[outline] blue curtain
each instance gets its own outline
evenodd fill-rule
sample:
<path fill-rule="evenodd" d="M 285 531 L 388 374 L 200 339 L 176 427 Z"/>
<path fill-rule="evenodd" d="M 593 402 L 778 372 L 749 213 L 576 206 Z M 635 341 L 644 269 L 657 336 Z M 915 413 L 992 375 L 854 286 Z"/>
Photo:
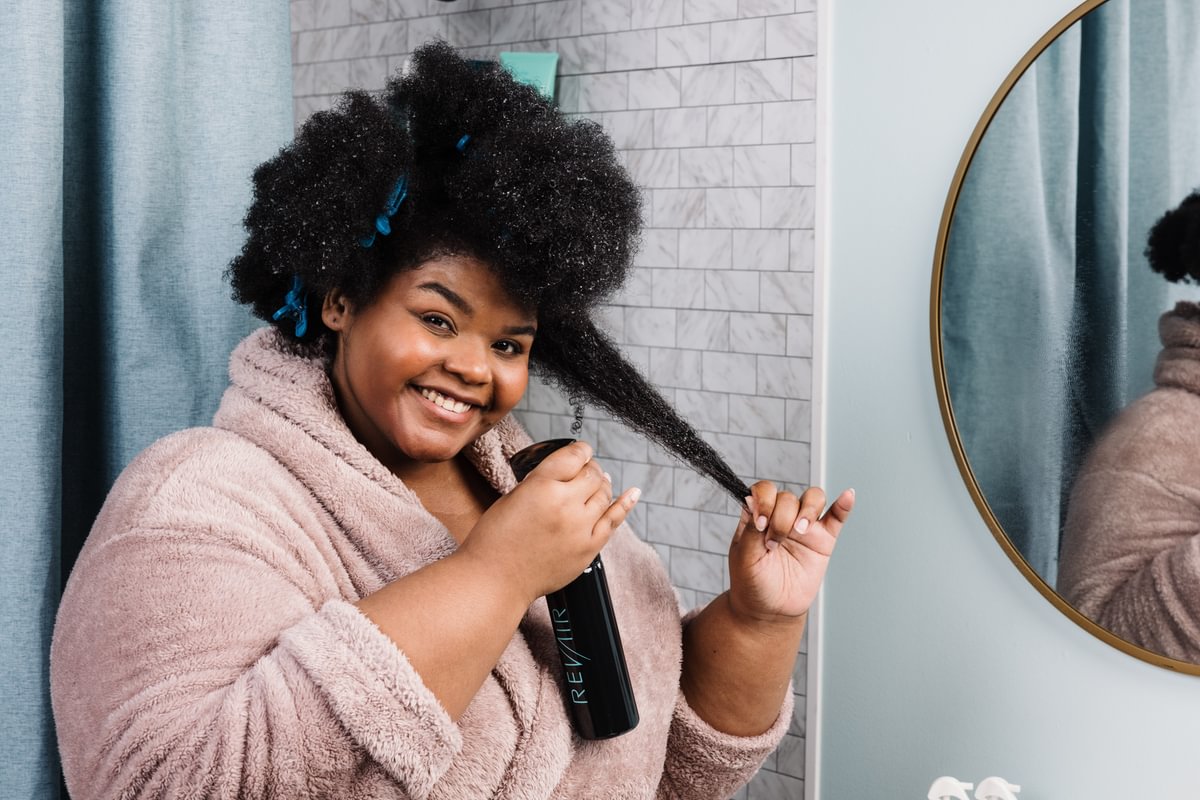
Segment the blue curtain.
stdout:
<path fill-rule="evenodd" d="M 232 299 L 222 273 L 243 239 L 239 222 L 249 199 L 249 173 L 290 138 L 292 118 L 289 7 L 276 0 L 62 0 L 8 0 L 0 10 L 0 253 L 8 311 L 0 316 L 5 351 L 0 408 L 0 502 L 7 526 L 0 539 L 0 798 L 51 798 L 61 794 L 47 684 L 49 639 L 62 584 L 112 480 L 137 451 L 170 430 L 208 422 L 223 389 L 229 350 L 253 325 Z"/>
<path fill-rule="evenodd" d="M 1143 255 L 1147 234 L 1155 220 L 1200 185 L 1200 5 L 1191 0 L 1109 0 L 1066 31 L 1031 65 L 998 110 L 970 165 L 955 212 L 944 267 L 942 313 L 944 361 L 953 413 L 971 468 L 992 511 L 1033 569 L 1053 587 L 1057 573 L 1059 538 L 1072 478 L 1095 437 L 1116 412 L 1151 387 L 1154 360 L 1158 352 L 1157 319 L 1182 293 L 1150 270 Z"/>

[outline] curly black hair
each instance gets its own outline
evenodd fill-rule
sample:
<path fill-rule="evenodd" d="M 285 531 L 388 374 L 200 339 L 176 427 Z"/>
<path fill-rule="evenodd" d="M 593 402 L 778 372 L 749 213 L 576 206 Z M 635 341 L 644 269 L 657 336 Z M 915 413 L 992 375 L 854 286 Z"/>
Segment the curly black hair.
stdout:
<path fill-rule="evenodd" d="M 1162 274 L 1169 282 L 1200 283 L 1200 192 L 1193 192 L 1176 207 L 1165 213 L 1151 228 L 1145 253 L 1152 270 Z"/>
<path fill-rule="evenodd" d="M 603 129 L 592 121 L 567 119 L 531 87 L 516 81 L 496 63 L 464 60 L 446 43 L 435 40 L 414 52 L 408 73 L 391 79 L 382 98 L 348 91 L 333 109 L 312 115 L 291 144 L 253 173 L 254 200 L 244 220 L 249 238 L 228 269 L 235 297 L 278 328 L 294 346 L 328 352 L 332 338 L 316 308 L 330 290 L 339 288 L 354 304 L 369 305 L 392 276 L 444 253 L 468 254 L 490 265 L 511 297 L 537 312 L 539 330 L 529 357 L 533 368 L 577 402 L 589 400 L 710 476 L 740 502 L 750 492 L 736 474 L 621 354 L 618 348 L 593 322 L 590 311 L 624 283 L 641 229 L 640 197 Z M 298 284 L 311 303 L 307 328 L 300 336 L 291 318 L 274 319 L 289 290 Z M 376 222 L 401 180 L 406 193 L 391 218 L 376 228 Z"/>

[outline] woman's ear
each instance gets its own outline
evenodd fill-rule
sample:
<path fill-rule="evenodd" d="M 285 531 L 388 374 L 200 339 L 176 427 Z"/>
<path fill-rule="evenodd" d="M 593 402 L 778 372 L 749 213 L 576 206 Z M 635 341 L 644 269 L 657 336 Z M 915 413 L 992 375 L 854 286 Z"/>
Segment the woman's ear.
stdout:
<path fill-rule="evenodd" d="M 351 307 L 348 300 L 341 290 L 336 288 L 330 290 L 326 295 L 323 302 L 321 314 L 322 321 L 329 330 L 339 332 L 345 328 L 351 313 Z"/>

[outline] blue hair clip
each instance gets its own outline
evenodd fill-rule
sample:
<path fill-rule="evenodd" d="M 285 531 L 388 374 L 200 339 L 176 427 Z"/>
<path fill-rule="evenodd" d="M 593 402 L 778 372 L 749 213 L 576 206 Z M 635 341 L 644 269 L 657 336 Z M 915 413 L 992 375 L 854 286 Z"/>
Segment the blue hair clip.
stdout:
<path fill-rule="evenodd" d="M 277 321 L 284 317 L 295 320 L 295 336 L 300 339 L 305 335 L 307 328 L 307 296 L 305 292 L 302 278 L 297 274 L 293 279 L 293 284 L 285 298 L 285 304 L 273 314 L 272 319 Z"/>
<path fill-rule="evenodd" d="M 377 233 L 384 235 L 389 235 L 391 231 L 390 218 L 395 215 L 407 194 L 407 177 L 403 174 L 395 184 L 387 199 L 384 212 L 380 213 L 376 218 L 373 231 L 368 235 L 361 237 L 359 242 L 362 247 L 369 248 L 374 244 Z"/>

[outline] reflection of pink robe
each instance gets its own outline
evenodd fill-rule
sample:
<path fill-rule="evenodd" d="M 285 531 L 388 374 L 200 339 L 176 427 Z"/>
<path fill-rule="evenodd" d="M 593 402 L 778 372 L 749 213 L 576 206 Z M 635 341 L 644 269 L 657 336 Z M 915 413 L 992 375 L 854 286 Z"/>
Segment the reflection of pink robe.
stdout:
<path fill-rule="evenodd" d="M 1080 611 L 1120 637 L 1154 652 L 1200 664 L 1200 305 L 1181 303 L 1160 318 L 1159 330 L 1164 345 L 1154 370 L 1157 388 L 1127 407 L 1107 430 L 1088 457 L 1072 490 L 1060 564 L 1058 589 Z"/>
<path fill-rule="evenodd" d="M 114 486 L 70 579 L 58 617 L 51 654 L 52 698 L 65 773 L 74 800 L 117 797 L 442 798 L 655 797 L 726 798 L 745 781 L 782 738 L 791 714 L 791 694 L 770 732 L 742 739 L 717 732 L 697 718 L 679 694 L 681 624 L 674 594 L 654 551 L 623 527 L 603 551 L 642 721 L 632 733 L 604 742 L 574 739 L 560 691 L 558 659 L 544 601 L 536 603 L 463 717 L 453 724 L 397 647 L 350 603 L 451 552 L 455 542 L 409 490 L 354 440 L 337 411 L 323 366 L 280 353 L 273 334 L 263 329 L 238 346 L 231 363 L 232 383 L 211 428 L 189 430 L 163 439 L 137 458 Z M 511 417 L 477 442 L 470 454 L 484 476 L 502 493 L 515 485 L 506 457 L 530 440 Z"/>

